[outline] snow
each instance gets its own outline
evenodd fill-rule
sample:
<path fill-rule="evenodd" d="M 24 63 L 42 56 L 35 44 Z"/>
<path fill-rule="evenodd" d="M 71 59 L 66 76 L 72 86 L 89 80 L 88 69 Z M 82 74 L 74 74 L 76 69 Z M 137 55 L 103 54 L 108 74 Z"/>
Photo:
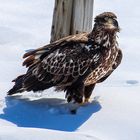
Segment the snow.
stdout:
<path fill-rule="evenodd" d="M 94 8 L 94 16 L 105 11 L 111 11 L 117 14 L 120 26 L 122 30 L 118 35 L 120 47 L 123 51 L 123 61 L 117 70 L 103 83 L 97 85 L 91 99 L 91 103 L 80 107 L 75 115 L 69 114 L 69 109 L 72 105 L 67 104 L 64 97 L 64 93 L 57 93 L 50 89 L 42 93 L 35 94 L 33 93 L 25 93 L 22 95 L 17 95 L 9 98 L 6 93 L 12 86 L 11 80 L 20 74 L 26 72 L 25 68 L 21 66 L 22 62 L 22 56 L 25 51 L 42 46 L 48 43 L 50 39 L 50 33 L 52 18 L 54 1 L 49 1 L 43 0 L 37 1 L 29 0 L 31 1 L 23 0 L 25 1 L 17 0 L 0 0 L 0 58 L 1 74 L 0 79 L 0 140 L 58 140 L 72 140 L 70 139 L 79 140 L 136 140 L 140 139 L 140 112 L 139 108 L 140 104 L 140 97 L 139 93 L 140 89 L 140 63 L 139 59 L 140 53 L 139 43 L 140 31 L 140 14 L 139 10 L 140 4 L 138 0 L 133 1 L 119 0 L 107 1 L 109 0 L 95 1 Z"/>

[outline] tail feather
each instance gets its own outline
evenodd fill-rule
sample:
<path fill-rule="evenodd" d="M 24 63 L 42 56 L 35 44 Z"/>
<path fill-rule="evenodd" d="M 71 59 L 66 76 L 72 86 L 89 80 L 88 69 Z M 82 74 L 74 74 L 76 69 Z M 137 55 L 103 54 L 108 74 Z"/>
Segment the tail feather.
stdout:
<path fill-rule="evenodd" d="M 8 95 L 13 95 L 14 94 L 23 92 L 24 90 L 22 86 L 23 84 L 22 85 L 23 81 L 24 75 L 21 75 L 19 76 L 11 82 L 15 82 L 15 84 L 12 89 L 11 88 L 8 92 Z"/>
<path fill-rule="evenodd" d="M 35 92 L 40 91 L 42 91 L 49 88 L 53 86 L 53 83 L 52 82 L 46 83 L 44 83 L 40 81 L 34 76 L 29 74 L 30 75 L 25 74 L 20 76 L 19 76 L 11 82 L 15 82 L 15 84 L 12 89 L 11 88 L 8 92 L 8 95 L 12 95 L 18 93 L 24 92 L 25 91 L 29 91 L 27 92 L 31 91 Z"/>

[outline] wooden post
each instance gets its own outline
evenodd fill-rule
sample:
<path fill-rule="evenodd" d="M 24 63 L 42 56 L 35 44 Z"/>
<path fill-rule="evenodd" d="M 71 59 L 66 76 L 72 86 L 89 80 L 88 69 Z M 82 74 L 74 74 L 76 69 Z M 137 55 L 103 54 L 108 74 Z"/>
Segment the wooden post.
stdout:
<path fill-rule="evenodd" d="M 52 26 L 51 35 L 51 42 L 52 42 L 61 38 L 69 35 L 74 34 L 81 32 L 87 32 L 91 31 L 92 27 L 93 15 L 93 1 L 95 0 L 55 0 L 55 5 L 54 9 Z"/>

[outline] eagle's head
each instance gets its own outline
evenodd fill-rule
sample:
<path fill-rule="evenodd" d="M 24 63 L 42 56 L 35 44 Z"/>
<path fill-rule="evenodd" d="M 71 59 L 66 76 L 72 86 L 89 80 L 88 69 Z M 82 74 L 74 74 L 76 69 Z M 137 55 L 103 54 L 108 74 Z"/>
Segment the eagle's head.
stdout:
<path fill-rule="evenodd" d="M 95 27 L 98 28 L 108 31 L 114 31 L 119 32 L 120 30 L 117 19 L 117 17 L 114 13 L 110 12 L 105 12 L 101 14 L 100 13 L 97 17 L 96 15 L 94 22 L 95 20 Z"/>

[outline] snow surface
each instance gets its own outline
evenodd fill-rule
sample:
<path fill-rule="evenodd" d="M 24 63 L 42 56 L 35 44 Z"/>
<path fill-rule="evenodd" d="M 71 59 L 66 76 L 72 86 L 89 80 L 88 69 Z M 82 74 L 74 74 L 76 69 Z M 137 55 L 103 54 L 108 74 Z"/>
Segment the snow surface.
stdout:
<path fill-rule="evenodd" d="M 44 45 L 48 43 L 50 39 L 50 33 L 54 1 L 49 1 L 43 0 L 37 1 L 33 0 L 27 1 L 29 0 L 0 0 L 0 67 L 1 65 L 0 74 L 1 72 L 0 81 L 0 140 L 73 140 L 139 140 L 140 138 L 140 92 L 140 48 L 138 44 L 140 44 L 140 14 L 139 10 L 140 4 L 138 0 L 133 1 L 121 0 L 116 0 L 108 1 L 110 0 L 95 1 L 94 8 L 94 16 L 105 11 L 111 11 L 117 14 L 121 29 L 122 29 L 119 35 L 119 44 L 123 51 L 123 59 L 122 63 L 116 71 L 103 83 L 96 86 L 90 104 L 80 107 L 76 115 L 71 115 L 68 110 L 70 105 L 65 102 L 64 93 L 57 93 L 53 91 L 53 88 L 42 93 L 35 94 L 31 93 L 26 93 L 12 97 L 7 97 L 6 93 L 12 86 L 11 80 L 20 74 L 26 72 L 25 68 L 21 66 L 22 62 L 22 56 L 26 50 L 33 49 Z"/>

